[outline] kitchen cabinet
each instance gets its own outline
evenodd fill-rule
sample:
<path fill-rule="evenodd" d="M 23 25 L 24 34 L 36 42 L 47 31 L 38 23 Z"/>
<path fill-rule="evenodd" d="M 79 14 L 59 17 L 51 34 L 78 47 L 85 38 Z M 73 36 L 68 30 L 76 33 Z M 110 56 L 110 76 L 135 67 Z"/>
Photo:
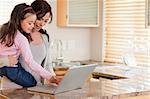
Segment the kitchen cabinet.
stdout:
<path fill-rule="evenodd" d="M 99 25 L 99 0 L 57 0 L 57 26 L 64 27 L 98 27 Z"/>

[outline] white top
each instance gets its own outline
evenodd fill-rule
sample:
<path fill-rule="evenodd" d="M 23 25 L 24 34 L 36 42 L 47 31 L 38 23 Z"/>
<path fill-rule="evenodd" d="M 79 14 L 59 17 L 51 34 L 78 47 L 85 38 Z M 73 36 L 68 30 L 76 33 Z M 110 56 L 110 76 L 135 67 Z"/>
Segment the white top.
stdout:
<path fill-rule="evenodd" d="M 34 60 L 39 64 L 42 64 L 42 62 L 46 56 L 46 49 L 44 43 L 40 44 L 34 44 L 30 43 L 31 52 L 32 52 Z M 34 77 L 36 79 L 37 83 L 42 83 L 40 82 L 41 80 L 40 74 L 39 76 L 36 72 L 32 71 L 29 71 Z M 25 68 L 29 66 L 25 66 L 24 68 Z"/>

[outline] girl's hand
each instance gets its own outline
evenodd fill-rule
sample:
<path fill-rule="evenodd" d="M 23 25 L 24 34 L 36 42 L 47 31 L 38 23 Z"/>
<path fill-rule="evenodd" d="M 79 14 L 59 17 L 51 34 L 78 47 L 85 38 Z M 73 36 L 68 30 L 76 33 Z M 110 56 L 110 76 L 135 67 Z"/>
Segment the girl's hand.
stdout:
<path fill-rule="evenodd" d="M 49 79 L 51 80 L 48 80 L 48 82 L 49 84 L 54 83 L 58 85 L 59 85 L 60 81 L 61 81 L 60 78 L 56 77 L 58 76 L 53 76 Z"/>
<path fill-rule="evenodd" d="M 9 66 L 13 66 L 18 63 L 17 57 L 12 56 L 14 55 L 10 55 L 8 56 L 9 62 Z"/>

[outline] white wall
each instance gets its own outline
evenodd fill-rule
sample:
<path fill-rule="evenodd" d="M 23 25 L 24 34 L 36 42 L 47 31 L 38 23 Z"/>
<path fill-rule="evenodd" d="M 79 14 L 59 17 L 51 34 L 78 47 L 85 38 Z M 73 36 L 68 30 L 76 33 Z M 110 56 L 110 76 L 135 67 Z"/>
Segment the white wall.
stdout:
<path fill-rule="evenodd" d="M 101 45 L 102 47 L 103 45 L 103 40 L 100 38 L 103 38 L 103 35 L 101 29 L 102 29 L 102 25 L 101 23 L 99 28 L 81 28 L 83 27 L 76 28 L 78 27 L 70 28 L 71 27 L 61 28 L 56 26 L 56 15 L 57 11 L 56 4 L 56 0 L 46 0 L 49 1 L 52 7 L 53 13 L 53 19 L 52 23 L 45 26 L 46 29 L 51 36 L 52 40 L 57 39 L 63 40 L 63 42 L 67 42 L 66 44 L 70 45 L 69 46 L 69 48 L 68 48 L 63 51 L 65 59 L 70 60 L 90 60 L 88 59 L 97 60 L 102 60 L 102 55 L 103 53 Z M 103 0 L 100 0 L 100 16 L 102 15 L 102 5 L 101 7 L 102 3 Z M 102 22 L 102 17 L 100 17 L 100 23 Z"/>
<path fill-rule="evenodd" d="M 104 25 L 102 24 L 104 24 L 103 20 L 104 22 L 103 18 L 104 20 L 103 11 L 103 0 L 99 0 L 99 27 L 97 28 L 92 28 L 91 31 L 91 59 L 94 60 L 99 61 L 103 61 L 104 59 L 103 58 L 105 54 L 104 49 L 104 40 L 105 42 L 104 38 L 104 34 L 103 29 L 104 29 Z"/>
<path fill-rule="evenodd" d="M 50 34 L 53 40 L 54 39 L 61 39 L 61 40 L 70 42 L 72 46 L 70 47 L 72 48 L 66 49 L 65 49 L 63 53 L 64 53 L 64 55 L 65 59 L 70 60 L 86 60 L 90 59 L 91 55 L 90 57 L 90 45 L 91 47 L 90 43 L 91 37 L 90 28 L 69 28 L 71 27 L 61 28 L 56 26 L 56 16 L 57 12 L 55 11 L 57 11 L 56 4 L 56 0 L 50 0 L 50 3 L 52 7 L 53 11 L 53 22 L 50 24 L 49 24 L 45 27 Z"/>

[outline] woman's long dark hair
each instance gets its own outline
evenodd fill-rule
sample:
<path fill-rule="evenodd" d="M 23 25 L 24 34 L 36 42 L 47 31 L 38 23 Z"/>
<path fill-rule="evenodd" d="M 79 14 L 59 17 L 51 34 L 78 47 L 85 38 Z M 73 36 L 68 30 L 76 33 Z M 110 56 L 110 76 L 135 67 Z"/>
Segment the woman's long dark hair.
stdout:
<path fill-rule="evenodd" d="M 21 27 L 21 21 L 25 19 L 26 18 L 28 13 L 35 14 L 35 13 L 31 6 L 27 5 L 24 3 L 20 4 L 19 4 L 15 6 L 11 14 L 10 20 L 6 23 L 2 25 L 2 27 L 0 29 L 0 43 L 3 44 L 4 44 L 9 47 L 13 45 L 14 44 L 14 40 L 18 29 L 20 32 L 24 32 L 23 31 Z"/>
<path fill-rule="evenodd" d="M 53 17 L 52 10 L 50 4 L 47 4 L 49 3 L 44 0 L 35 0 L 31 5 L 33 9 L 36 13 L 37 17 L 37 20 L 39 20 L 43 17 L 49 12 L 51 17 L 50 24 L 52 21 Z M 40 29 L 39 32 L 43 34 L 47 35 L 49 41 L 49 36 L 46 31 L 47 30 Z"/>
<path fill-rule="evenodd" d="M 31 5 L 33 9 L 36 13 L 38 21 L 39 20 L 43 17 L 49 12 L 51 17 L 51 21 L 50 22 L 52 21 L 53 17 L 52 10 L 50 4 L 47 4 L 49 3 L 44 0 L 35 0 L 34 3 L 33 1 Z"/>

